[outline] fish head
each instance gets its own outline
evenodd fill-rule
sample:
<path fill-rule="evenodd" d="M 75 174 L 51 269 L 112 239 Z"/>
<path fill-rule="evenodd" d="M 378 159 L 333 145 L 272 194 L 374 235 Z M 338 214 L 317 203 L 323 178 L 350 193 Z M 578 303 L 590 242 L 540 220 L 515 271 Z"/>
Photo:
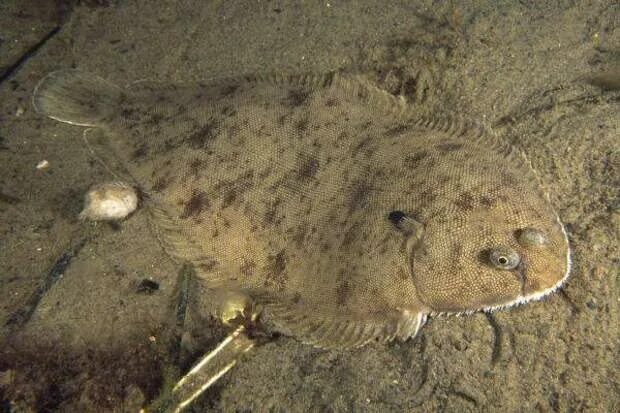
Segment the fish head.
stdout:
<path fill-rule="evenodd" d="M 433 313 L 457 313 L 504 308 L 541 298 L 557 289 L 567 278 L 570 271 L 570 251 L 566 232 L 558 217 L 544 198 L 520 196 L 514 193 L 489 195 L 483 206 L 466 211 L 456 208 L 423 223 L 425 229 L 421 230 L 409 249 L 410 269 L 418 297 Z M 502 202 L 501 199 L 510 199 L 518 202 Z"/>

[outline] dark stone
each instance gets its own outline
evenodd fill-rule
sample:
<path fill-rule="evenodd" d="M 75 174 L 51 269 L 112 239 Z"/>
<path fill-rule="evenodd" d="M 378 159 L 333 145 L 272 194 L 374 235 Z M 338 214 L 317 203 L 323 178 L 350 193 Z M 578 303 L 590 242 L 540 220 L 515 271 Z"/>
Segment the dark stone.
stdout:
<path fill-rule="evenodd" d="M 148 279 L 144 278 L 139 284 L 136 289 L 137 294 L 138 293 L 151 294 L 156 291 L 159 290 L 159 283 L 155 281 Z"/>

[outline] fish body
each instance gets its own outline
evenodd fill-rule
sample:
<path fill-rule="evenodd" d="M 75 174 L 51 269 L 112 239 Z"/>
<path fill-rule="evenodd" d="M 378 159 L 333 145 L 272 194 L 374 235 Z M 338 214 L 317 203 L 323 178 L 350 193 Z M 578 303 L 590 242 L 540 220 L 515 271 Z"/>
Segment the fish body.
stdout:
<path fill-rule="evenodd" d="M 175 259 L 192 262 L 209 295 L 242 297 L 262 308 L 262 319 L 274 329 L 320 347 L 352 348 L 374 340 L 405 339 L 415 335 L 429 314 L 470 312 L 505 307 L 539 298 L 560 287 L 570 272 L 570 253 L 565 231 L 529 163 L 521 153 L 474 124 L 448 118 L 423 119 L 402 100 L 375 88 L 359 77 L 343 75 L 227 80 L 208 84 L 170 85 L 143 82 L 121 89 L 94 75 L 71 70 L 52 73 L 41 81 L 33 97 L 36 110 L 64 122 L 103 129 L 114 152 L 143 193 L 158 236 L 165 250 Z"/>

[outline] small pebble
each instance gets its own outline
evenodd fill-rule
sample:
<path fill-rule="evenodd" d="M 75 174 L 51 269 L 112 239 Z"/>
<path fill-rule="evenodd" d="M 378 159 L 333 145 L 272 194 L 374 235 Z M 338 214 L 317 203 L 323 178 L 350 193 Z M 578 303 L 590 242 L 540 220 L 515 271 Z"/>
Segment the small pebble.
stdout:
<path fill-rule="evenodd" d="M 155 281 L 148 279 L 143 279 L 138 286 L 136 290 L 136 292 L 141 293 L 151 294 L 159 289 L 159 285 L 160 284 Z"/>
<path fill-rule="evenodd" d="M 46 160 L 42 160 L 36 165 L 36 169 L 39 170 L 44 170 L 48 168 L 49 166 L 49 162 Z"/>
<path fill-rule="evenodd" d="M 114 182 L 96 185 L 89 190 L 85 197 L 85 205 L 84 209 L 79 215 L 79 219 L 96 221 L 119 220 L 123 219 L 135 211 L 138 205 L 138 195 L 136 190 L 131 186 L 121 182 Z"/>

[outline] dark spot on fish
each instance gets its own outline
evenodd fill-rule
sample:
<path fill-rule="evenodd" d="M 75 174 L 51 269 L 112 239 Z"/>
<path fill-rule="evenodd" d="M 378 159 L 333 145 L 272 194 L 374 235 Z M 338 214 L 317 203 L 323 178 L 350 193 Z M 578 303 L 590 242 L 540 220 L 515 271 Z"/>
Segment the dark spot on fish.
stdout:
<path fill-rule="evenodd" d="M 184 208 L 180 218 L 186 219 L 190 217 L 199 215 L 203 209 L 208 208 L 208 201 L 204 192 L 194 190 L 190 198 L 183 204 Z"/>
<path fill-rule="evenodd" d="M 309 120 L 306 118 L 299 120 L 295 123 L 295 127 L 296 131 L 300 134 L 303 134 L 307 129 L 309 124 Z"/>
<path fill-rule="evenodd" d="M 202 260 L 201 261 L 197 266 L 200 269 L 207 272 L 212 270 L 217 266 L 218 262 L 212 258 L 206 258 Z"/>
<path fill-rule="evenodd" d="M 271 273 L 275 276 L 279 276 L 285 271 L 286 267 L 286 263 L 285 250 L 282 250 L 275 255 L 269 255 L 267 258 L 268 263 L 267 264 Z"/>
<path fill-rule="evenodd" d="M 428 152 L 424 150 L 421 151 L 416 153 L 408 155 L 404 158 L 403 163 L 405 167 L 410 169 L 414 169 L 418 167 L 421 161 L 422 161 L 428 156 Z"/>
<path fill-rule="evenodd" d="M 372 127 L 373 123 L 373 122 L 369 120 L 367 121 L 366 121 L 360 125 L 359 129 L 363 132 L 367 131 L 368 129 Z"/>
<path fill-rule="evenodd" d="M 277 121 L 280 126 L 284 126 L 287 120 L 288 116 L 288 114 L 283 115 L 279 116 Z"/>
<path fill-rule="evenodd" d="M 241 273 L 247 278 L 248 278 L 252 277 L 256 264 L 252 259 L 247 258 L 243 257 L 243 262 L 240 268 Z"/>
<path fill-rule="evenodd" d="M 421 198 L 420 207 L 422 209 L 426 209 L 434 203 L 437 198 L 437 195 L 431 190 L 426 190 L 421 194 Z"/>
<path fill-rule="evenodd" d="M 451 263 L 453 264 L 459 262 L 459 260 L 462 255 L 463 251 L 463 247 L 461 243 L 457 242 L 457 243 L 453 244 L 451 250 Z"/>
<path fill-rule="evenodd" d="M 221 91 L 221 96 L 225 97 L 233 94 L 238 90 L 239 86 L 237 85 L 229 85 L 224 87 L 223 87 Z"/>
<path fill-rule="evenodd" d="M 308 157 L 302 161 L 298 171 L 297 177 L 299 181 L 300 180 L 305 181 L 313 178 L 316 174 L 318 170 L 319 166 L 319 162 L 316 158 L 312 157 Z"/>
<path fill-rule="evenodd" d="M 292 237 L 293 243 L 294 241 L 296 245 L 299 249 L 302 246 L 305 240 L 306 235 L 307 231 L 307 224 L 303 223 L 297 227 L 293 236 Z"/>
<path fill-rule="evenodd" d="M 372 150 L 368 150 L 368 149 L 370 145 L 373 141 L 373 137 L 369 136 L 362 140 L 353 148 L 351 152 L 352 156 L 357 156 L 360 151 L 365 151 L 363 152 L 367 155 L 365 156 L 371 156 L 374 151 Z"/>
<path fill-rule="evenodd" d="M 267 262 L 265 266 L 265 270 L 266 272 L 265 277 L 267 284 L 272 282 L 276 284 L 278 288 L 282 289 L 285 285 L 287 279 L 286 268 L 286 259 L 285 250 L 282 250 L 276 254 L 271 254 L 267 256 Z"/>
<path fill-rule="evenodd" d="M 494 200 L 491 198 L 487 196 L 482 196 L 480 199 L 480 204 L 486 207 L 490 207 L 494 204 Z"/>
<path fill-rule="evenodd" d="M 226 192 L 222 199 L 222 208 L 225 208 L 229 206 L 236 200 L 237 196 L 237 192 L 235 188 L 232 188 Z"/>
<path fill-rule="evenodd" d="M 193 133 L 186 139 L 192 149 L 202 149 L 208 146 L 209 143 L 217 136 L 219 125 L 219 123 L 214 120 L 210 120 L 203 126 L 197 131 Z"/>
<path fill-rule="evenodd" d="M 359 238 L 359 231 L 360 229 L 358 225 L 354 225 L 349 228 L 349 229 L 345 231 L 342 241 L 341 246 L 341 248 L 345 248 L 350 246 L 355 240 Z"/>
<path fill-rule="evenodd" d="M 191 161 L 189 165 L 190 172 L 192 176 L 197 177 L 198 177 L 199 173 L 203 168 L 204 164 L 204 161 L 200 159 L 196 158 Z"/>
<path fill-rule="evenodd" d="M 241 146 L 245 145 L 246 139 L 245 137 L 241 136 L 238 134 L 240 129 L 238 125 L 236 123 L 232 125 L 227 129 L 227 138 L 230 139 L 236 138 L 237 139 L 236 144 L 240 146 Z"/>
<path fill-rule="evenodd" d="M 411 125 L 406 124 L 402 124 L 400 125 L 399 125 L 389 129 L 385 132 L 385 136 L 389 138 L 392 138 L 397 136 L 400 135 L 405 132 L 409 129 Z"/>
<path fill-rule="evenodd" d="M 277 213 L 277 211 L 278 207 L 281 202 L 280 198 L 276 198 L 276 200 L 270 203 L 265 214 L 263 219 L 263 223 L 265 226 L 274 224 Z"/>
<path fill-rule="evenodd" d="M 133 159 L 137 159 L 142 158 L 146 156 L 148 152 L 148 146 L 146 143 L 142 143 L 133 151 L 132 155 L 131 155 Z"/>
<path fill-rule="evenodd" d="M 336 297 L 338 306 L 342 307 L 346 305 L 351 293 L 351 284 L 346 280 L 342 280 L 344 281 L 339 282 L 336 288 Z"/>
<path fill-rule="evenodd" d="M 343 131 L 341 132 L 340 132 L 336 139 L 337 143 L 338 142 L 348 139 L 349 136 L 347 132 Z"/>
<path fill-rule="evenodd" d="M 307 91 L 299 89 L 294 90 L 290 90 L 287 97 L 287 102 L 290 106 L 294 107 L 298 107 L 304 105 L 309 97 L 309 93 Z"/>
<path fill-rule="evenodd" d="M 474 199 L 472 195 L 468 192 L 464 192 L 460 194 L 458 198 L 454 203 L 459 209 L 466 211 L 472 210 L 474 207 Z"/>
<path fill-rule="evenodd" d="M 502 183 L 504 186 L 511 187 L 516 187 L 517 185 L 517 181 L 513 175 L 504 171 L 501 174 L 502 179 Z"/>
<path fill-rule="evenodd" d="M 440 151 L 444 153 L 447 153 L 459 150 L 463 147 L 463 144 L 457 143 L 442 143 L 435 146 Z"/>
<path fill-rule="evenodd" d="M 269 166 L 259 172 L 258 176 L 259 180 L 264 180 L 266 177 L 270 176 L 273 170 L 272 166 Z"/>
<path fill-rule="evenodd" d="M 349 212 L 365 208 L 367 206 L 371 192 L 371 188 L 364 182 L 358 182 L 354 188 L 351 194 L 349 201 Z"/>
<path fill-rule="evenodd" d="M 221 111 L 221 114 L 224 116 L 229 117 L 233 116 L 238 112 L 231 106 L 224 106 Z"/>
<path fill-rule="evenodd" d="M 221 197 L 222 207 L 227 207 L 244 194 L 244 192 L 253 186 L 254 169 L 250 169 L 238 177 L 232 180 L 223 180 L 216 185 L 215 184 L 214 190 L 216 193 L 223 194 Z"/>
<path fill-rule="evenodd" d="M 397 274 L 398 278 L 402 280 L 406 280 L 409 278 L 409 274 L 406 270 L 401 267 L 400 266 L 397 270 Z"/>
<path fill-rule="evenodd" d="M 171 181 L 170 177 L 166 176 L 163 176 L 156 179 L 152 187 L 152 190 L 156 192 L 160 192 L 167 188 Z"/>

